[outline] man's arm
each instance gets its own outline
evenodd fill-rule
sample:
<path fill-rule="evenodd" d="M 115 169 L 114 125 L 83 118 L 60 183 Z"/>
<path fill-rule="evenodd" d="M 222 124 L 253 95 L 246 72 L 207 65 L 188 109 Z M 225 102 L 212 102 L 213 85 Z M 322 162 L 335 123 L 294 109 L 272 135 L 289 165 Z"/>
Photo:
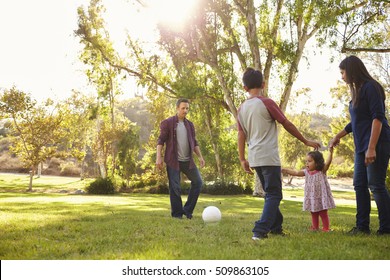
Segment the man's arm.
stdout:
<path fill-rule="evenodd" d="M 159 145 L 161 144 L 157 145 L 156 162 L 156 166 L 158 170 L 162 170 L 163 166 L 163 159 L 162 155 L 163 145 Z"/>
<path fill-rule="evenodd" d="M 194 149 L 194 151 L 198 157 L 201 169 L 202 168 L 205 166 L 205 161 L 201 153 L 200 147 L 199 146 L 195 146 Z"/>

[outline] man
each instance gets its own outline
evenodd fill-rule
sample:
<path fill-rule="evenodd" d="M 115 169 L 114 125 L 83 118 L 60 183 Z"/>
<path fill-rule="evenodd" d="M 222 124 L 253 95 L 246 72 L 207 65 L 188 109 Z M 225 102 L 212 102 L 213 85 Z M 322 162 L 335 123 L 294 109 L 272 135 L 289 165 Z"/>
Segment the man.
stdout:
<path fill-rule="evenodd" d="M 156 166 L 161 171 L 163 167 L 163 161 L 162 152 L 164 144 L 166 145 L 164 160 L 166 166 L 169 183 L 169 187 L 171 208 L 171 216 L 174 218 L 182 218 L 184 214 L 190 220 L 198 199 L 203 182 L 197 167 L 193 159 L 193 152 L 198 156 L 200 167 L 204 167 L 205 163 L 195 136 L 195 129 L 193 123 L 189 121 L 186 117 L 189 111 L 189 101 L 181 97 L 176 104 L 177 114 L 162 121 L 160 125 L 160 135 L 158 139 L 157 147 Z M 186 203 L 183 208 L 181 196 L 180 175 L 182 171 L 191 182 L 191 186 Z"/>

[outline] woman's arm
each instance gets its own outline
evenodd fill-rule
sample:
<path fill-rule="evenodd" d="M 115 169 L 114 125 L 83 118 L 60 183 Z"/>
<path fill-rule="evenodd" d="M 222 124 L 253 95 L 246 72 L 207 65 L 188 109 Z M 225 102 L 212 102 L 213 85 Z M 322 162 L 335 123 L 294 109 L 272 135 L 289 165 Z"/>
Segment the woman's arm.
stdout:
<path fill-rule="evenodd" d="M 368 148 L 366 152 L 365 159 L 365 163 L 366 165 L 370 164 L 375 161 L 376 157 L 376 147 L 382 127 L 382 123 L 379 119 L 374 119 L 372 123 L 371 135 L 370 138 Z"/>
<path fill-rule="evenodd" d="M 333 147 L 332 148 L 336 146 L 340 143 L 340 139 L 347 135 L 349 133 L 344 129 L 342 130 L 331 140 L 330 139 L 329 146 L 329 147 Z"/>

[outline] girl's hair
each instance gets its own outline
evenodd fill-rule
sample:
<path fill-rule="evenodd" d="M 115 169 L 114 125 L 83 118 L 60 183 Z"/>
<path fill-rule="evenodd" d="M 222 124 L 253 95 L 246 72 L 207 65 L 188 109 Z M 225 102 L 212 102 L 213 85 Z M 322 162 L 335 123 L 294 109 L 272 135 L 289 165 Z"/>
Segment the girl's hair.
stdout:
<path fill-rule="evenodd" d="M 307 155 L 313 158 L 313 159 L 315 163 L 315 170 L 320 171 L 322 171 L 325 165 L 325 161 L 322 153 L 318 151 L 309 151 Z"/>
<path fill-rule="evenodd" d="M 250 67 L 248 67 L 245 71 L 243 75 L 243 82 L 244 86 L 248 87 L 248 89 L 261 88 L 263 83 L 263 76 L 261 72 Z"/>
<path fill-rule="evenodd" d="M 358 57 L 352 55 L 347 57 L 340 63 L 339 68 L 345 71 L 346 81 L 349 85 L 352 95 L 352 102 L 353 106 L 357 106 L 360 101 L 360 90 L 364 83 L 368 81 L 373 81 L 376 88 L 385 101 L 385 95 L 383 87 L 369 74 L 364 64 Z"/>

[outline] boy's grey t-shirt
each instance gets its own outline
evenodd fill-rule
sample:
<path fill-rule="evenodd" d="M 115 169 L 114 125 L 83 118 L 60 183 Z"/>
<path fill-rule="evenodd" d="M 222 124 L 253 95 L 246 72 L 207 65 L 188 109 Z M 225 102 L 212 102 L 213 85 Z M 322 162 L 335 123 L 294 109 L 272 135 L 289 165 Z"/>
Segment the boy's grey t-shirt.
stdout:
<path fill-rule="evenodd" d="M 176 132 L 177 136 L 178 152 L 178 160 L 181 161 L 189 161 L 190 159 L 190 148 L 188 139 L 187 130 L 185 126 L 183 121 L 179 121 L 177 125 L 177 128 Z"/>
<path fill-rule="evenodd" d="M 272 99 L 260 96 L 247 99 L 240 107 L 238 113 L 238 129 L 244 132 L 248 146 L 248 160 L 250 167 L 265 166 L 281 166 L 278 148 L 278 135 L 276 121 L 282 123 L 286 118 L 285 116 L 276 103 Z"/>

